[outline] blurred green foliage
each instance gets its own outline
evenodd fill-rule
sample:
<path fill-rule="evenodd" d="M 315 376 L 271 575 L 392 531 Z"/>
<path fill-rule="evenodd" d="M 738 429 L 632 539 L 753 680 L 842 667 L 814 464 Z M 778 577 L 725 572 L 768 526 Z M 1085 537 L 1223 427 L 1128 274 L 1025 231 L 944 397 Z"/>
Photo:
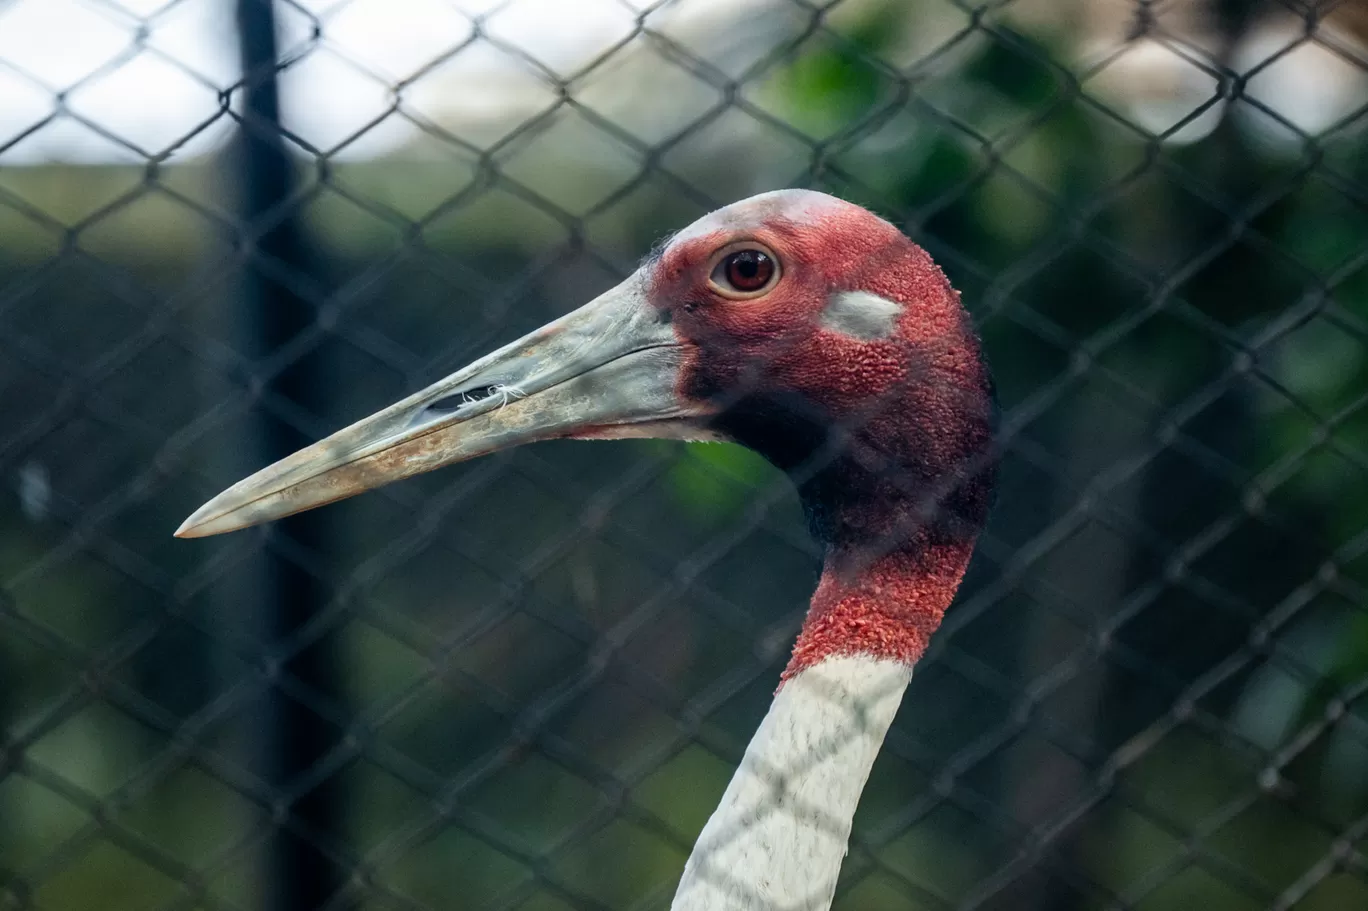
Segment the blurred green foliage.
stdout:
<path fill-rule="evenodd" d="M 917 677 L 864 797 L 838 909 L 1042 908 L 1250 909 L 1277 905 L 1319 911 L 1367 907 L 1368 586 L 1368 411 L 1368 222 L 1362 125 L 1307 141 L 1258 133 L 1233 109 L 1210 137 L 1179 147 L 1142 134 L 1071 75 L 1067 34 L 1022 35 L 990 16 L 931 53 L 905 45 L 938 4 L 886 2 L 831 21 L 741 87 L 746 105 L 683 135 L 660 160 L 691 192 L 619 149 L 621 160 L 532 134 L 515 148 L 520 188 L 487 176 L 478 159 L 432 140 L 391 160 L 310 167 L 295 209 L 320 252 L 319 274 L 298 277 L 330 328 L 311 342 L 330 370 L 332 410 L 298 419 L 320 434 L 585 300 L 705 205 L 792 182 L 821 186 L 895 218 L 941 262 L 980 323 L 1011 431 L 999 508 L 957 609 Z M 334 609 L 315 633 L 344 663 L 332 777 L 346 798 L 344 831 L 325 834 L 343 869 L 363 865 L 357 907 L 664 907 L 687 852 L 766 705 L 816 572 L 792 497 L 764 462 L 729 444 L 549 444 L 330 507 L 340 541 L 322 570 L 338 582 Z M 252 740 L 270 671 L 250 621 L 251 586 L 234 574 L 266 537 L 173 543 L 168 533 L 188 510 L 241 474 L 233 452 L 254 398 L 227 326 L 242 258 L 231 233 L 231 174 L 219 159 L 159 167 L 8 167 L 0 163 L 0 474 L 17 482 L 0 503 L 0 908 L 252 907 L 260 902 L 263 837 L 276 812 L 253 767 Z M 534 192 L 575 212 L 560 219 Z"/>

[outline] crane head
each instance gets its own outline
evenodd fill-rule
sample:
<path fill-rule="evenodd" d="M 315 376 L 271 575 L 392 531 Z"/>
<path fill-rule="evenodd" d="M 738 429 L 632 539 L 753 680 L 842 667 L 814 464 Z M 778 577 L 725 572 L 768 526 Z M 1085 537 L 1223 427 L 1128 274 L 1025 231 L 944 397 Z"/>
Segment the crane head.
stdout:
<path fill-rule="evenodd" d="M 194 538 L 239 529 L 322 505 L 428 470 L 534 441 L 638 437 L 732 440 L 756 450 L 795 479 L 816 537 L 834 546 L 877 536 L 901 537 L 918 529 L 956 536 L 975 533 L 985 518 L 993 481 L 991 384 L 971 326 L 956 293 L 930 257 L 889 223 L 860 207 L 814 191 L 784 190 L 755 196 L 709 214 L 674 236 L 625 280 L 589 303 L 430 386 L 242 480 L 198 509 L 175 534 Z"/>

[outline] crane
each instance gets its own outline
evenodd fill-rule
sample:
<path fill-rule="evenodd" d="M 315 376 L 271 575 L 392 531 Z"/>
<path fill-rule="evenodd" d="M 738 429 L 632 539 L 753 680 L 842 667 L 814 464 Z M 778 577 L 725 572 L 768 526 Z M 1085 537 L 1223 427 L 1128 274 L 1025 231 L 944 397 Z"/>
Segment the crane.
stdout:
<path fill-rule="evenodd" d="M 622 283 L 589 303 L 424 389 L 252 475 L 213 498 L 185 521 L 176 536 L 197 537 L 239 529 L 341 499 L 401 478 L 532 441 L 645 437 L 735 441 L 760 453 L 794 480 L 812 534 L 824 547 L 822 574 L 771 705 L 688 860 L 672 907 L 678 911 L 817 911 L 830 907 L 861 791 L 917 663 L 958 587 L 992 502 L 997 471 L 994 392 L 977 337 L 956 291 L 929 256 L 891 224 L 859 206 L 816 191 L 790 189 L 761 194 L 717 210 L 677 233 Z"/>

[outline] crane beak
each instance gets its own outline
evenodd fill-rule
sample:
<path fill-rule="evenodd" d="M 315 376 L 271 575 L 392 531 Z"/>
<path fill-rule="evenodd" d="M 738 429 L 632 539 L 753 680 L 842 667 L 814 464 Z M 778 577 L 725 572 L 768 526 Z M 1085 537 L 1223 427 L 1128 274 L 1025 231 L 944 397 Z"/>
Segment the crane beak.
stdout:
<path fill-rule="evenodd" d="M 403 478 L 526 443 L 557 438 L 666 437 L 703 438 L 704 407 L 684 401 L 675 390 L 684 355 L 667 313 L 648 301 L 645 276 L 639 272 L 585 306 L 484 357 L 419 392 L 265 468 L 219 494 L 190 516 L 174 534 L 184 538 L 201 537 L 244 528 L 330 503 Z"/>

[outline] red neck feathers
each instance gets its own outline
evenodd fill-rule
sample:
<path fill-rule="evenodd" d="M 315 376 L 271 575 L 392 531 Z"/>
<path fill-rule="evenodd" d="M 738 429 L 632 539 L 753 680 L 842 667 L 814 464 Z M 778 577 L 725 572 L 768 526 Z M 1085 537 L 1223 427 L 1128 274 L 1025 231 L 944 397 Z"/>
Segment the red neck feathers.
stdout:
<path fill-rule="evenodd" d="M 854 568 L 842 565 L 847 561 L 834 552 L 828 555 L 817 590 L 781 682 L 833 655 L 860 655 L 914 664 L 920 659 L 953 598 L 968 565 L 973 548 L 973 540 L 932 540 L 924 533 L 916 536 L 905 548 Z"/>

